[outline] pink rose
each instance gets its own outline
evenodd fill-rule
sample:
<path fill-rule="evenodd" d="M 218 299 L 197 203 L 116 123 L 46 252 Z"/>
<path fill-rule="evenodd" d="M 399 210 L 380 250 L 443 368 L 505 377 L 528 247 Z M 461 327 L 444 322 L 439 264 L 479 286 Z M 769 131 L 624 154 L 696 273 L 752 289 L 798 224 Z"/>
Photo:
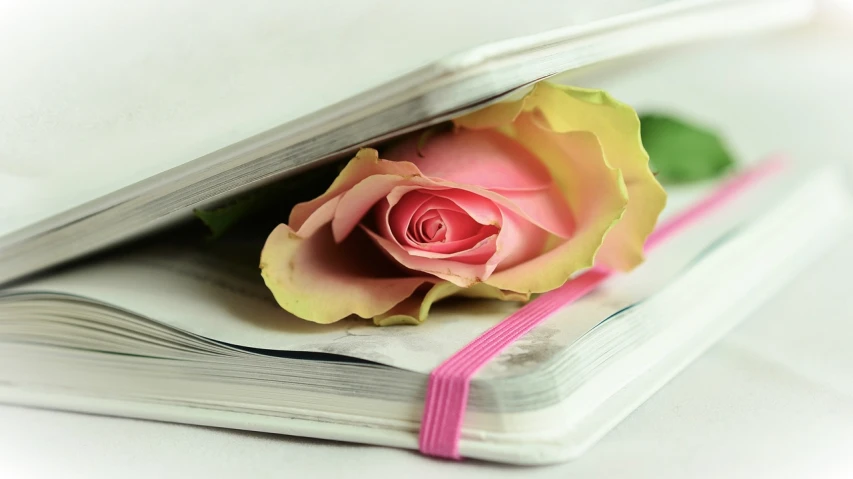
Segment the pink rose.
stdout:
<path fill-rule="evenodd" d="M 430 137 L 419 147 L 418 133 L 389 146 L 380 157 L 376 149 L 361 149 L 323 196 L 294 207 L 287 225 L 278 226 L 267 240 L 261 258 L 262 275 L 281 306 L 297 316 L 320 323 L 334 322 L 352 314 L 373 318 L 379 324 L 423 322 L 433 302 L 454 294 L 520 300 L 557 287 L 578 271 L 593 265 L 597 259 L 614 268 L 629 269 L 642 261 L 642 244 L 663 206 L 664 194 L 648 169 L 645 153 L 640 145 L 636 115 L 628 108 L 630 129 L 614 135 L 613 119 L 623 120 L 625 105 L 590 102 L 589 91 L 542 85 L 519 102 L 498 104 L 457 120 L 455 129 Z M 560 125 L 583 113 L 583 107 L 601 116 L 585 120 L 588 125 Z M 635 209 L 633 217 L 628 203 L 634 195 L 651 203 Z M 609 158 L 605 142 L 609 139 L 624 158 Z M 619 232 L 615 227 L 625 216 L 629 224 Z M 602 243 L 613 234 L 614 246 L 602 248 Z"/>

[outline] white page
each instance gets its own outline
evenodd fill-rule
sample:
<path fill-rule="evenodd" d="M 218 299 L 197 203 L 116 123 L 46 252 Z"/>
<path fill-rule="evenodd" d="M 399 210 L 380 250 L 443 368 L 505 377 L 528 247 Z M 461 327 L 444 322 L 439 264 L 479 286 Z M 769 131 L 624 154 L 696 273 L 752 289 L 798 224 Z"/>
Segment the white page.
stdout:
<path fill-rule="evenodd" d="M 367 90 L 451 54 L 489 43 L 571 26 L 663 4 L 719 2 L 684 0 L 614 0 L 599 2 L 545 0 L 400 2 L 385 0 L 256 1 L 237 4 L 230 2 L 143 0 L 116 2 L 104 0 L 62 1 L 0 2 L 0 197 L 0 236 L 66 209 L 81 204 Z"/>
<path fill-rule="evenodd" d="M 265 288 L 256 267 L 257 256 L 251 252 L 238 264 L 222 255 L 175 249 L 168 247 L 122 254 L 91 262 L 20 285 L 5 292 L 59 292 L 95 299 L 133 312 L 179 329 L 224 342 L 263 349 L 322 352 L 346 355 L 416 371 L 428 372 L 478 335 L 510 314 L 519 304 L 493 301 L 466 301 L 463 306 L 438 303 L 426 323 L 415 327 L 375 327 L 370 320 L 352 318 L 330 325 L 319 325 L 295 318 L 279 308 Z M 771 182 L 739 198 L 738 204 L 716 213 L 651 255 L 644 265 L 629 275 L 617 277 L 597 292 L 564 309 L 548 321 L 547 336 L 530 337 L 537 341 L 547 341 L 559 349 L 569 345 L 601 321 L 618 311 L 647 297 L 671 281 L 706 248 L 736 225 L 759 213 L 778 190 L 780 182 Z M 703 185 L 671 195 L 668 216 L 705 195 L 712 185 Z"/>

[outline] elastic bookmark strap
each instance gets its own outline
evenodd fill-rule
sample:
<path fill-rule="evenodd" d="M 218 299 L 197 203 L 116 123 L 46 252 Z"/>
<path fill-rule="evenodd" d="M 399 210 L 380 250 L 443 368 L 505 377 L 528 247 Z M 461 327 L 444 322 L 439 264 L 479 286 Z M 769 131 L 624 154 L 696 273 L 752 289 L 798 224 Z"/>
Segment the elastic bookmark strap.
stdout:
<path fill-rule="evenodd" d="M 459 441 L 472 377 L 485 365 L 515 341 L 560 309 L 572 303 L 594 289 L 613 273 L 602 268 L 596 267 L 565 283 L 562 287 L 539 296 L 487 331 L 460 350 L 431 372 L 428 382 L 419 441 L 420 450 L 423 454 L 459 460 Z M 714 211 L 741 193 L 767 177 L 779 171 L 785 165 L 781 159 L 775 158 L 763 162 L 726 183 L 703 200 L 660 225 L 648 238 L 645 250 L 650 250 Z"/>

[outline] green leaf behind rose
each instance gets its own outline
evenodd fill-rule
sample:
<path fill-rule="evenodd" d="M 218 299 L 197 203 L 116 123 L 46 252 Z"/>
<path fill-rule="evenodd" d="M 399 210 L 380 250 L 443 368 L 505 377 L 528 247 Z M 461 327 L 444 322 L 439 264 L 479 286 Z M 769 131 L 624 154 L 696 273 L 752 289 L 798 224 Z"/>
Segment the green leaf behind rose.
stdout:
<path fill-rule="evenodd" d="M 194 210 L 194 214 L 210 231 L 209 239 L 217 239 L 234 229 L 238 225 L 243 229 L 249 228 L 267 232 L 280 223 L 286 222 L 291 209 L 295 204 L 312 199 L 322 193 L 331 183 L 339 171 L 341 165 L 337 162 L 318 167 L 308 171 L 250 191 L 214 208 Z"/>
<path fill-rule="evenodd" d="M 660 182 L 673 184 L 700 181 L 714 178 L 723 174 L 733 167 L 735 162 L 727 147 L 718 135 L 714 132 L 671 116 L 656 114 L 640 115 L 642 142 L 650 157 L 650 163 Z"/>
<path fill-rule="evenodd" d="M 210 239 L 217 239 L 249 215 L 261 208 L 275 197 L 274 192 L 267 189 L 261 189 L 261 190 L 242 196 L 236 198 L 226 204 L 216 208 L 207 210 L 201 209 L 194 210 L 195 216 L 201 220 L 210 231 Z"/>

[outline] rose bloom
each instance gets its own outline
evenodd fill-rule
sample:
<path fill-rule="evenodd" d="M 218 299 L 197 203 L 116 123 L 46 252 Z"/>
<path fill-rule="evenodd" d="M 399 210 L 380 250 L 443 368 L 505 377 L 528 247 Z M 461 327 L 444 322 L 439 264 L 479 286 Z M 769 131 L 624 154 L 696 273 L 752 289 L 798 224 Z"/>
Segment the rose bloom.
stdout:
<path fill-rule="evenodd" d="M 354 314 L 382 325 L 423 322 L 433 302 L 452 295 L 525 301 L 531 294 L 554 290 L 580 271 L 595 265 L 626 271 L 643 262 L 643 245 L 665 203 L 666 195 L 648 168 L 648 157 L 641 145 L 637 113 L 603 92 L 541 83 L 519 101 L 500 103 L 454 120 L 453 130 L 431 135 L 410 135 L 379 153 L 372 149 L 361 149 L 322 196 L 294 207 L 287 224 L 279 225 L 268 237 L 261 256 L 262 277 L 280 305 L 294 315 L 318 323 L 331 323 Z"/>

